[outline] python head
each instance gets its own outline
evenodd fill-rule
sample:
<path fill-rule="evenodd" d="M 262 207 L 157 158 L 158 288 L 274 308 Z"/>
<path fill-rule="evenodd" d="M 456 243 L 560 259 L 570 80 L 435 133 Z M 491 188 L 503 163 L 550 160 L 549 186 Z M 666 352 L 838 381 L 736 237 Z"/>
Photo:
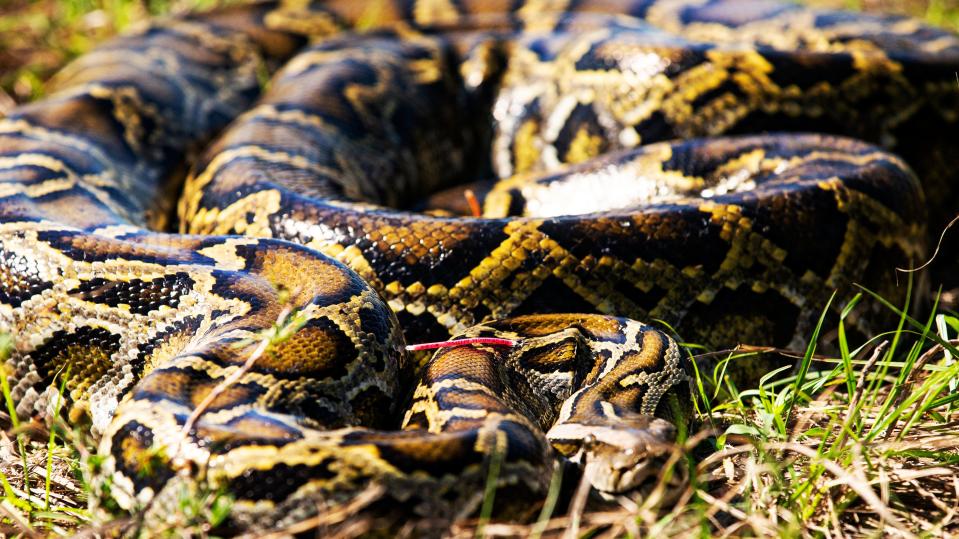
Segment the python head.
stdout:
<path fill-rule="evenodd" d="M 581 466 L 586 478 L 595 489 L 606 494 L 622 494 L 639 488 L 649 479 L 656 479 L 675 447 L 676 427 L 667 420 L 646 415 L 638 415 L 626 421 L 620 420 L 617 424 L 595 421 L 556 424 L 548 431 L 547 436 L 554 447 L 571 461 Z"/>

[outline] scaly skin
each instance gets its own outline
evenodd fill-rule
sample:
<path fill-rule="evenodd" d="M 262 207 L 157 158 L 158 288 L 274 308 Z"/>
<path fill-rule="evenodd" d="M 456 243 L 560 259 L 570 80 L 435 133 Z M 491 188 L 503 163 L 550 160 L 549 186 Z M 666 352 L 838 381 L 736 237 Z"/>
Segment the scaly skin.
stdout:
<path fill-rule="evenodd" d="M 311 5 L 262 3 L 166 21 L 103 46 L 63 70 L 49 99 L 21 107 L 0 122 L 0 329 L 15 336 L 15 352 L 7 362 L 19 414 L 46 414 L 58 396 L 51 382 L 68 370 L 67 413 L 102 437 L 103 478 L 122 507 L 161 509 L 186 485 L 224 488 L 237 499 L 232 521 L 256 528 L 287 524 L 377 484 L 421 515 L 452 517 L 478 504 L 492 458 L 503 459 L 497 485 L 515 496 L 543 491 L 557 457 L 580 463 L 593 487 L 607 493 L 634 491 L 653 475 L 691 415 L 688 359 L 669 336 L 633 319 L 666 321 L 687 339 L 719 347 L 744 342 L 795 346 L 808 332 L 833 290 L 846 297 L 857 282 L 896 298 L 894 269 L 922 257 L 926 230 L 922 189 L 903 160 L 853 135 L 900 152 L 920 170 L 935 220 L 955 206 L 945 143 L 959 112 L 959 39 L 907 19 L 843 14 L 747 0 L 526 2 L 393 1 L 367 5 L 337 0 Z M 495 178 L 500 181 L 475 184 L 485 195 L 482 218 L 455 215 L 457 203 L 418 213 L 403 209 L 452 184 Z M 406 343 L 452 336 L 507 338 L 514 346 L 447 347 L 421 366 L 403 350 Z M 289 312 L 303 328 L 243 368 L 263 337 Z M 180 234 L 166 232 L 183 170 L 193 163 L 179 203 Z M 257 72 L 287 62 L 257 103 Z M 832 133 L 721 136 L 776 129 Z M 187 425 L 214 387 L 224 390 Z M 868 332 L 869 312 L 855 322 Z"/>

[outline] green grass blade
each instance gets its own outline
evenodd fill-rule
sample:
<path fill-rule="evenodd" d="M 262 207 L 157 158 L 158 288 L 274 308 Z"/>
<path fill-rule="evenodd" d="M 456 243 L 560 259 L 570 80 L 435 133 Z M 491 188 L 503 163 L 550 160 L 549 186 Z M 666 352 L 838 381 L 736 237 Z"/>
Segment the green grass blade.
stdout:
<path fill-rule="evenodd" d="M 808 374 L 822 328 L 831 306 L 836 296 L 835 290 L 830 297 L 820 316 L 816 326 L 811 336 L 804 355 L 801 361 L 795 383 L 793 387 L 793 392 L 784 411 L 783 418 L 788 419 L 792 412 L 799 397 L 806 375 Z"/>

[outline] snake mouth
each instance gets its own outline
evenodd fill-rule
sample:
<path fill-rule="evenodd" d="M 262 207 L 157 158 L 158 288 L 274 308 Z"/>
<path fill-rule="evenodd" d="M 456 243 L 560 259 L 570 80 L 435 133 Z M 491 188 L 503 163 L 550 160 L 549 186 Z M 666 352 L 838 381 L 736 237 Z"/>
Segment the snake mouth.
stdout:
<path fill-rule="evenodd" d="M 635 490 L 643 486 L 649 480 L 658 477 L 675 449 L 676 427 L 666 420 L 642 416 L 643 421 L 629 421 L 636 426 L 626 427 L 615 427 L 608 425 L 592 425 L 580 423 L 565 423 L 554 426 L 546 435 L 556 445 L 578 445 L 578 450 L 568 457 L 570 461 L 582 466 L 585 477 L 596 490 L 608 494 L 620 494 Z"/>

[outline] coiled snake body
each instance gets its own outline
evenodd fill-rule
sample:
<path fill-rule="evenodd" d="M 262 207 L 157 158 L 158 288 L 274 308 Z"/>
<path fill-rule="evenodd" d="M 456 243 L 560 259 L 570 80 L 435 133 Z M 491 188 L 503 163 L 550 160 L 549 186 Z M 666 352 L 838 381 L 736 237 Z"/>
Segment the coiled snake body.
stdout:
<path fill-rule="evenodd" d="M 955 206 L 947 139 L 959 112 L 959 39 L 908 19 L 829 12 L 751 0 L 456 2 L 452 1 L 335 2 L 256 4 L 158 22 L 100 47 L 61 71 L 48 98 L 16 109 L 0 123 L 0 328 L 14 336 L 16 350 L 7 362 L 19 413 L 46 413 L 56 400 L 56 377 L 65 375 L 70 417 L 89 420 L 99 435 L 112 495 L 126 508 L 145 503 L 186 480 L 226 488 L 236 499 L 235 518 L 256 525 L 288 521 L 377 483 L 421 512 L 451 513 L 476 504 L 491 456 L 502 456 L 499 485 L 541 492 L 557 453 L 582 464 L 595 489 L 624 492 L 646 481 L 691 411 L 689 360 L 666 334 L 633 320 L 665 320 L 689 340 L 717 346 L 746 342 L 780 345 L 801 343 L 834 290 L 847 296 L 857 282 L 896 298 L 894 270 L 923 256 L 926 202 L 915 176 L 900 158 L 851 134 L 899 152 L 920 172 L 934 223 Z M 447 346 L 421 367 L 404 352 L 404 344 L 453 336 L 504 339 L 515 345 Z M 431 197 L 425 212 L 409 210 L 431 194 L 467 181 L 483 196 L 483 217 L 458 215 L 460 190 Z M 180 234 L 166 233 L 185 165 L 193 163 L 179 200 Z M 257 351 L 279 319 L 299 329 Z M 286 61 L 257 102 L 260 73 Z M 718 137 L 773 130 L 830 132 Z M 856 321 L 868 332 L 868 312 Z"/>

